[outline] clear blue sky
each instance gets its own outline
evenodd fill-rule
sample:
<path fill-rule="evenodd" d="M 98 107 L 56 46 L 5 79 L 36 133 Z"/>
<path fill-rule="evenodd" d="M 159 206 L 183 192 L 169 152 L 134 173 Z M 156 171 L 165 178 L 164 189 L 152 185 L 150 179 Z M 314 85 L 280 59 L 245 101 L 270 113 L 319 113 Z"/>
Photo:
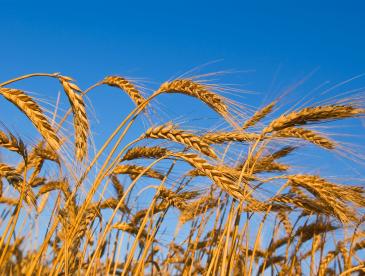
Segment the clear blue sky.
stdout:
<path fill-rule="evenodd" d="M 258 76 L 272 76 L 279 65 L 289 72 L 294 72 L 298 75 L 307 73 L 319 65 L 323 78 L 337 80 L 365 72 L 365 38 L 364 34 L 365 22 L 365 1 L 357 1 L 57 1 L 12 1 L 2 0 L 0 22 L 1 37 L 0 50 L 0 75 L 2 79 L 19 74 L 37 71 L 60 71 L 86 82 L 102 77 L 107 73 L 123 73 L 158 80 L 164 80 L 179 72 L 185 71 L 194 66 L 218 59 L 223 59 L 222 68 L 244 70 L 255 69 Z"/>

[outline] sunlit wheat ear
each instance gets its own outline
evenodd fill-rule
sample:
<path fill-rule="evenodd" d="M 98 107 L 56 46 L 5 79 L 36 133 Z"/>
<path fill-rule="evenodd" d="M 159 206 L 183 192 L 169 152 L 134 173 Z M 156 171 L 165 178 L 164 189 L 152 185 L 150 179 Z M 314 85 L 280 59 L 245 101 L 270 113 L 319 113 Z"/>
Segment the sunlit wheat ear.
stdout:
<path fill-rule="evenodd" d="M 204 154 L 213 158 L 217 158 L 217 156 L 212 148 L 202 139 L 200 137 L 185 131 L 178 129 L 172 124 L 166 124 L 148 129 L 145 135 L 146 138 L 161 139 L 165 139 L 182 144 L 188 147 L 196 150 Z"/>
<path fill-rule="evenodd" d="M 157 147 L 135 147 L 128 150 L 124 156 L 123 155 L 122 161 L 124 161 L 142 158 L 160 158 L 168 154 L 168 150 L 165 148 L 159 147 L 155 146 Z"/>
<path fill-rule="evenodd" d="M 243 192 L 239 185 L 235 183 L 230 179 L 226 177 L 222 171 L 216 169 L 216 167 L 210 164 L 205 160 L 200 157 L 196 154 L 188 153 L 175 153 L 174 156 L 184 160 L 197 169 L 198 169 L 208 177 L 218 186 L 231 196 L 239 200 L 245 199 L 244 198 Z"/>
<path fill-rule="evenodd" d="M 145 167 L 141 166 L 133 165 L 117 165 L 119 166 L 115 167 L 112 173 L 117 175 L 118 174 L 127 174 L 133 179 L 135 178 L 145 170 Z M 151 169 L 149 169 L 142 175 L 145 176 L 162 180 L 164 178 L 163 174 Z"/>
<path fill-rule="evenodd" d="M 263 130 L 263 133 L 268 133 L 274 131 L 278 131 L 290 127 L 299 125 L 303 125 L 309 123 L 324 121 L 335 120 L 353 117 L 365 114 L 365 109 L 357 108 L 350 105 L 328 105 L 326 106 L 308 107 L 298 111 L 294 111 L 288 114 L 285 114 L 274 120 Z"/>
<path fill-rule="evenodd" d="M 217 207 L 218 200 L 217 199 L 210 196 L 204 196 L 194 201 L 189 203 L 186 207 L 180 210 L 181 212 L 181 216 L 180 214 L 179 220 L 181 223 L 185 223 L 193 219 L 202 214 L 207 212 L 211 209 L 215 207 Z"/>
<path fill-rule="evenodd" d="M 319 146 L 328 149 L 334 149 L 336 145 L 335 142 L 334 142 L 327 138 L 314 131 L 307 129 L 303 128 L 289 127 L 278 131 L 273 135 L 277 137 L 294 138 L 302 139 Z"/>
<path fill-rule="evenodd" d="M 88 147 L 89 124 L 86 112 L 85 104 L 82 97 L 80 88 L 70 81 L 73 80 L 67 77 L 61 76 L 59 79 L 69 100 L 73 114 L 74 121 L 75 137 L 75 148 L 76 156 L 79 161 L 82 161 L 85 157 L 87 153 Z"/>
<path fill-rule="evenodd" d="M 31 188 L 28 183 L 25 182 L 20 174 L 12 167 L 6 164 L 2 163 L 0 163 L 0 177 L 2 178 L 6 178 L 9 183 L 20 193 L 22 193 L 23 187 L 23 185 L 25 185 L 24 190 L 25 194 L 25 198 L 28 204 L 33 204 L 31 205 L 36 206 L 36 198 Z"/>
<path fill-rule="evenodd" d="M 11 206 L 16 206 L 19 202 L 19 200 L 12 198 L 0 197 L 0 204 L 5 204 Z"/>
<path fill-rule="evenodd" d="M 116 192 L 118 200 L 119 199 L 121 199 L 123 197 L 124 193 L 124 188 L 122 184 L 120 182 L 117 176 L 113 174 L 112 175 L 111 173 L 110 178 L 112 182 L 112 184 Z"/>
<path fill-rule="evenodd" d="M 104 200 L 98 204 L 97 204 L 100 209 L 113 209 L 117 208 L 117 207 L 119 203 L 119 199 L 111 198 L 107 198 L 109 199 Z M 124 204 L 122 204 L 119 208 L 119 210 L 123 213 L 130 213 L 130 211 L 128 207 Z"/>
<path fill-rule="evenodd" d="M 159 189 L 159 193 L 158 196 L 168 203 L 170 205 L 175 207 L 179 209 L 185 209 L 187 206 L 187 200 L 190 200 L 196 198 L 199 194 L 199 193 L 195 191 L 189 192 L 185 192 L 177 193 L 169 189 L 163 187 Z"/>
<path fill-rule="evenodd" d="M 255 125 L 260 121 L 266 117 L 267 115 L 271 113 L 276 103 L 276 101 L 273 102 L 267 105 L 261 109 L 255 112 L 256 113 L 243 124 L 242 129 L 246 129 Z"/>
<path fill-rule="evenodd" d="M 19 153 L 22 157 L 26 159 L 27 155 L 27 150 L 25 145 L 21 139 L 17 138 L 11 133 L 9 131 L 8 135 L 1 131 L 0 132 L 0 147 L 3 147 L 11 151 L 13 151 Z"/>
<path fill-rule="evenodd" d="M 301 187 L 305 189 L 332 209 L 333 214 L 341 221 L 345 223 L 351 221 L 358 221 L 357 215 L 354 208 L 349 204 L 354 204 L 358 206 L 364 206 L 365 202 L 364 191 L 362 187 L 350 186 L 335 184 L 327 181 L 317 176 L 309 175 L 292 175 L 287 177 L 290 182 L 291 186 L 297 186 Z"/>
<path fill-rule="evenodd" d="M 213 109 L 218 113 L 225 116 L 228 112 L 228 108 L 223 98 L 219 95 L 211 91 L 209 86 L 203 85 L 193 81 L 189 79 L 178 79 L 173 81 L 163 83 L 157 91 L 157 92 L 162 93 L 179 93 L 191 96 L 196 98 L 200 100 L 205 103 Z"/>
<path fill-rule="evenodd" d="M 234 132 L 208 132 L 202 136 L 203 140 L 208 144 L 221 144 L 227 142 L 234 142 L 232 141 L 239 142 L 251 142 L 259 140 L 262 137 L 258 134 L 254 133 Z"/>
<path fill-rule="evenodd" d="M 119 88 L 127 93 L 133 102 L 138 106 L 142 104 L 145 100 L 145 99 L 142 95 L 132 83 L 126 79 L 122 77 L 118 76 L 106 76 L 102 82 L 102 83 L 111 86 Z"/>
<path fill-rule="evenodd" d="M 60 143 L 59 139 L 52 128 L 42 110 L 36 102 L 29 96 L 21 90 L 5 88 L 0 87 L 0 94 L 15 105 L 17 107 L 28 117 L 39 132 L 51 147 L 56 150 L 59 148 Z"/>
<path fill-rule="evenodd" d="M 44 147 L 41 145 L 36 147 L 35 147 L 34 151 L 35 155 L 41 158 L 43 159 L 41 160 L 48 160 L 56 162 L 58 164 L 60 164 L 60 159 L 58 154 L 50 148 L 48 147 Z"/>
<path fill-rule="evenodd" d="M 37 197 L 38 197 L 43 194 L 56 190 L 62 191 L 65 196 L 66 199 L 70 198 L 71 192 L 69 189 L 68 183 L 65 181 L 49 181 L 40 187 Z"/>

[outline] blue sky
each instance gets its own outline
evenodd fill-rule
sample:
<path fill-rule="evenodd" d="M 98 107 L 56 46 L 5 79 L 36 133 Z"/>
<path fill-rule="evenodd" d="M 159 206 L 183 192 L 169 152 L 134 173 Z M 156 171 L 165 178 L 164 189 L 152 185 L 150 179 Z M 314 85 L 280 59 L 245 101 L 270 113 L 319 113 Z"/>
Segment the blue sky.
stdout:
<path fill-rule="evenodd" d="M 229 69 L 244 70 L 256 70 L 254 79 L 272 76 L 280 64 L 284 70 L 298 75 L 307 73 L 317 67 L 321 68 L 320 74 L 325 78 L 331 78 L 336 80 L 365 72 L 365 40 L 364 36 L 365 18 L 365 3 L 361 1 L 102 1 L 1 1 L 0 28 L 1 32 L 0 71 L 2 79 L 14 75 L 36 71 L 59 71 L 74 76 L 81 81 L 89 82 L 93 79 L 97 79 L 108 73 L 118 73 L 146 77 L 156 80 L 163 80 L 198 65 L 218 59 L 223 59 L 222 67 Z"/>

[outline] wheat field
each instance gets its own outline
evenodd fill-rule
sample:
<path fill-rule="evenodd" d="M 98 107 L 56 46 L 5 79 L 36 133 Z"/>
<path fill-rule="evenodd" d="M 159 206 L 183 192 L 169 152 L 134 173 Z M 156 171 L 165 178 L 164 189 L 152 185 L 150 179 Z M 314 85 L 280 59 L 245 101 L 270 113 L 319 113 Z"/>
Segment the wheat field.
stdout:
<path fill-rule="evenodd" d="M 79 88 L 73 79 L 58 73 L 50 74 L 37 73 L 19 77 L 0 84 L 0 93 L 6 104 L 16 106 L 38 133 L 31 139 L 17 135 L 15 131 L 8 129 L 4 117 L 0 138 L 1 153 L 0 168 L 0 275 L 349 275 L 354 274 L 365 275 L 365 190 L 360 177 L 347 178 L 340 173 L 331 178 L 323 176 L 316 160 L 321 154 L 346 155 L 347 163 L 357 162 L 354 148 L 333 138 L 327 125 L 341 127 L 341 135 L 346 135 L 346 122 L 353 121 L 358 129 L 365 114 L 363 96 L 332 98 L 325 102 L 283 108 L 281 97 L 248 112 L 242 105 L 223 95 L 218 86 L 197 81 L 193 78 L 176 79 L 163 83 L 151 93 L 142 92 L 138 85 L 122 76 L 108 76 L 86 89 Z M 110 86 L 129 96 L 130 102 L 121 103 L 121 108 L 132 106 L 131 111 L 111 133 L 103 133 L 101 147 L 92 143 L 93 129 L 89 116 L 91 112 L 86 100 L 92 90 Z M 216 128 L 186 127 L 177 121 L 161 120 L 155 103 L 163 94 L 175 94 L 203 104 L 218 117 L 221 123 Z M 67 109 L 46 110 L 41 95 L 37 97 L 16 87 L 22 80 L 34 78 L 41 82 L 46 77 L 56 82 L 67 102 Z M 146 128 L 130 131 L 140 119 L 146 124 Z M 313 162 L 297 163 L 307 153 Z M 332 162 L 342 166 L 340 158 L 333 158 Z"/>

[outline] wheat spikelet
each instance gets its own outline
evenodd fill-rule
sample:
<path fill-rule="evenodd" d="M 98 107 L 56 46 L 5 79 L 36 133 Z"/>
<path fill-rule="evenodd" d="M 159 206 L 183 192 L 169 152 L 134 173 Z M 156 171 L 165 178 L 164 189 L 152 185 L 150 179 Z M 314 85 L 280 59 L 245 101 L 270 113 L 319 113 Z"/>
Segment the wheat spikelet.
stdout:
<path fill-rule="evenodd" d="M 119 200 L 117 200 L 113 198 L 109 198 L 105 200 L 104 200 L 99 204 L 98 205 L 100 209 L 114 209 L 118 206 Z M 130 213 L 130 211 L 128 207 L 124 204 L 122 204 L 119 208 L 119 210 L 123 213 Z"/>
<path fill-rule="evenodd" d="M 0 163 L 0 177 L 5 177 L 12 186 L 20 193 L 22 193 L 23 187 L 21 186 L 25 185 L 25 190 L 24 188 L 25 194 L 25 198 L 28 204 L 32 204 L 36 207 L 36 199 L 34 194 L 28 183 L 24 182 L 22 177 L 14 168 L 3 163 Z"/>
<path fill-rule="evenodd" d="M 207 133 L 202 136 L 202 137 L 207 144 L 220 144 L 222 143 L 235 141 L 238 142 L 251 142 L 259 140 L 261 138 L 259 134 L 252 133 L 236 132 L 213 132 L 211 133 Z"/>
<path fill-rule="evenodd" d="M 270 113 L 274 107 L 276 103 L 276 101 L 274 101 L 256 112 L 255 113 L 254 115 L 243 124 L 242 129 L 246 129 L 255 125 Z"/>
<path fill-rule="evenodd" d="M 133 179 L 143 172 L 145 169 L 145 167 L 134 165 L 117 165 L 119 166 L 115 167 L 112 173 L 115 174 L 127 174 L 131 176 L 132 178 Z M 143 174 L 143 176 L 145 176 L 162 180 L 164 177 L 162 174 L 154 170 L 150 169 Z"/>
<path fill-rule="evenodd" d="M 194 97 L 200 100 L 205 103 L 217 112 L 225 116 L 228 112 L 228 108 L 224 101 L 222 97 L 217 94 L 210 91 L 208 86 L 203 85 L 193 81 L 189 79 L 178 79 L 171 82 L 166 82 L 161 85 L 157 92 L 162 93 L 180 93 Z"/>
<path fill-rule="evenodd" d="M 199 192 L 194 191 L 188 192 L 183 192 L 177 193 L 171 190 L 164 187 L 160 187 L 158 196 L 169 203 L 169 205 L 170 205 L 175 207 L 179 209 L 186 209 L 187 207 L 187 200 L 191 200 L 199 195 Z"/>
<path fill-rule="evenodd" d="M 350 220 L 355 221 L 357 220 L 354 210 L 347 205 L 346 202 L 356 204 L 362 206 L 364 205 L 365 199 L 363 195 L 364 191 L 363 191 L 362 187 L 358 187 L 348 186 L 331 183 L 317 176 L 309 175 L 293 175 L 288 177 L 288 181 L 289 179 L 291 185 L 296 186 L 296 185 L 304 188 L 311 193 L 316 197 L 326 204 L 332 208 L 333 212 L 341 221 L 346 222 Z"/>
<path fill-rule="evenodd" d="M 43 194 L 56 190 L 59 190 L 63 192 L 65 196 L 66 199 L 70 198 L 71 192 L 69 189 L 68 183 L 65 181 L 50 181 L 41 186 L 41 188 L 39 189 L 37 197 L 38 197 Z"/>
<path fill-rule="evenodd" d="M 166 155 L 167 155 L 168 151 L 166 148 L 159 147 L 155 146 L 157 147 L 136 147 L 129 149 L 123 157 L 122 160 L 123 161 L 131 160 L 141 158 L 160 158 Z"/>
<path fill-rule="evenodd" d="M 125 79 L 125 78 L 118 76 L 106 76 L 102 82 L 104 84 L 105 84 L 119 88 L 126 92 L 137 106 L 141 105 L 145 100 L 145 99 L 132 83 Z"/>
<path fill-rule="evenodd" d="M 11 151 L 17 152 L 18 153 L 25 158 L 27 157 L 27 151 L 25 146 L 22 140 L 21 139 L 17 139 L 13 134 L 10 133 L 9 132 L 7 136 L 4 132 L 0 131 L 0 147 L 3 147 Z"/>
<path fill-rule="evenodd" d="M 288 114 L 284 114 L 270 123 L 263 131 L 263 133 L 268 133 L 274 131 L 278 131 L 290 127 L 299 125 L 303 125 L 311 122 L 326 121 L 340 119 L 348 118 L 360 115 L 365 113 L 365 110 L 360 108 L 356 108 L 350 105 L 329 105 L 325 106 L 310 107 L 306 108 L 299 111 L 294 111 Z"/>
<path fill-rule="evenodd" d="M 335 143 L 329 139 L 311 130 L 302 128 L 289 127 L 284 129 L 277 132 L 276 132 L 275 136 L 279 137 L 294 138 L 299 138 L 310 142 L 321 147 L 323 147 L 329 149 L 334 149 L 335 147 Z"/>
<path fill-rule="evenodd" d="M 131 219 L 130 225 L 139 225 L 141 221 L 146 215 L 148 213 L 148 209 L 142 209 L 135 213 L 135 214 Z M 165 211 L 167 207 L 166 204 L 158 204 L 160 205 L 153 206 L 153 207 L 150 211 L 150 215 L 154 215 L 161 212 Z"/>
<path fill-rule="evenodd" d="M 181 214 L 179 218 L 179 221 L 184 224 L 185 223 L 204 213 L 217 206 L 217 202 L 218 200 L 209 195 L 200 198 L 190 203 L 185 208 L 181 210 Z"/>
<path fill-rule="evenodd" d="M 217 185 L 230 195 L 239 200 L 244 199 L 243 193 L 240 187 L 230 179 L 225 176 L 221 171 L 216 169 L 213 165 L 210 164 L 205 160 L 195 154 L 189 153 L 176 153 L 173 155 L 184 160 L 194 167 L 202 172 L 208 177 Z"/>
<path fill-rule="evenodd" d="M 118 177 L 116 175 L 112 174 L 111 173 L 110 178 L 112 182 L 112 184 L 117 194 L 117 198 L 120 199 L 123 197 L 124 193 L 124 188 L 123 186 L 118 179 Z"/>
<path fill-rule="evenodd" d="M 34 177 L 36 178 L 32 179 L 33 180 L 29 183 L 31 187 L 35 188 L 36 187 L 42 186 L 44 183 L 45 185 L 46 179 L 45 177 Z"/>
<path fill-rule="evenodd" d="M 313 200 L 309 198 L 305 195 L 301 196 L 296 196 L 293 194 L 282 194 L 284 195 L 279 195 L 274 197 L 269 201 L 274 202 L 278 202 L 283 203 L 289 206 L 293 205 L 302 209 L 306 212 L 309 213 L 315 213 L 319 214 L 332 215 L 333 213 L 331 209 L 330 209 L 324 204 L 317 200 Z"/>
<path fill-rule="evenodd" d="M 36 102 L 30 97 L 22 91 L 20 90 L 0 87 L 0 94 L 2 95 L 20 109 L 30 120 L 50 146 L 55 150 L 59 148 L 60 143 L 59 139 L 52 128 L 43 112 Z"/>
<path fill-rule="evenodd" d="M 12 198 L 2 197 L 0 195 L 0 204 L 4 204 L 12 206 L 16 206 L 17 205 L 19 201 L 16 199 Z"/>
<path fill-rule="evenodd" d="M 140 229 L 136 227 L 136 225 L 131 224 L 133 223 L 128 223 L 123 222 L 113 225 L 113 228 L 116 229 L 129 233 L 133 235 L 137 235 L 140 230 Z M 147 236 L 147 231 L 144 229 L 143 229 L 140 236 L 139 241 L 141 245 L 144 244 L 145 240 Z"/>
<path fill-rule="evenodd" d="M 80 95 L 81 90 L 75 84 L 71 83 L 71 79 L 63 76 L 58 78 L 59 79 L 68 98 L 70 103 L 74 118 L 75 138 L 75 146 L 76 156 L 78 160 L 82 161 L 85 156 L 86 156 L 87 152 L 87 143 L 89 131 L 89 123 L 87 117 L 85 105 L 81 93 Z"/>
<path fill-rule="evenodd" d="M 280 221 L 283 225 L 287 235 L 290 235 L 291 231 L 292 233 L 293 227 L 286 212 L 278 212 L 278 215 L 277 213 L 279 220 L 280 218 Z"/>
<path fill-rule="evenodd" d="M 56 162 L 58 164 L 60 164 L 60 161 L 59 156 L 55 151 L 48 147 L 45 147 L 39 146 L 34 149 L 34 153 L 43 160 L 48 160 Z"/>
<path fill-rule="evenodd" d="M 204 154 L 213 158 L 218 158 L 212 148 L 199 137 L 185 131 L 177 129 L 171 124 L 166 125 L 162 125 L 157 127 L 153 127 L 149 128 L 145 134 L 145 137 L 149 138 L 158 139 L 167 139 L 175 142 L 180 143 L 190 148 L 192 148 Z"/>
<path fill-rule="evenodd" d="M 263 273 L 264 269 L 266 269 L 265 270 L 271 266 L 279 263 L 284 261 L 286 258 L 283 256 L 272 256 L 268 258 L 265 263 L 260 266 L 258 270 L 258 273 Z"/>

